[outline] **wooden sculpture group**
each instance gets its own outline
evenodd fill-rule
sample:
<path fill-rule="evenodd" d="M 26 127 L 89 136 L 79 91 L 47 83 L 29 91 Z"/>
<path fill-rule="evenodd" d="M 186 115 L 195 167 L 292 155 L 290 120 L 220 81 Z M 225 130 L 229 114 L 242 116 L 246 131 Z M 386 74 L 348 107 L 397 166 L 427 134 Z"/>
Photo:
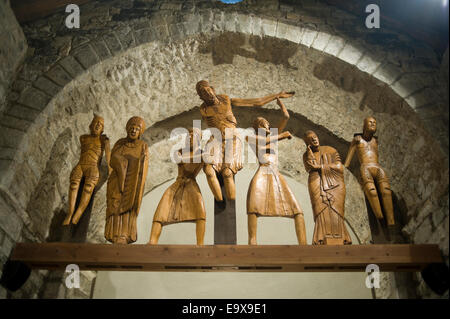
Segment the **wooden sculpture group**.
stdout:
<path fill-rule="evenodd" d="M 271 134 L 271 125 L 265 118 L 257 117 L 253 123 L 254 135 L 245 137 L 257 156 L 260 165 L 250 183 L 247 195 L 247 205 L 249 245 L 256 245 L 257 218 L 266 216 L 287 217 L 294 220 L 298 244 L 307 244 L 303 211 L 283 176 L 279 173 L 276 142 L 293 137 L 285 130 L 290 115 L 280 99 L 292 97 L 295 92 L 284 92 L 254 99 L 239 99 L 217 94 L 207 81 L 199 81 L 195 88 L 203 103 L 200 107 L 201 116 L 208 126 L 219 130 L 221 137 L 212 135 L 205 147 L 208 160 L 204 160 L 200 146 L 202 131 L 196 128 L 190 128 L 185 148 L 189 152 L 177 151 L 178 175 L 176 181 L 165 191 L 154 214 L 149 244 L 157 244 L 163 226 L 183 222 L 196 222 L 197 245 L 203 245 L 204 241 L 206 213 L 202 196 L 195 177 L 203 169 L 215 200 L 221 202 L 225 197 L 234 201 L 236 194 L 234 176 L 242 167 L 242 142 L 237 131 L 237 122 L 232 111 L 232 106 L 252 107 L 264 105 L 275 100 L 281 109 L 282 116 L 277 128 L 277 135 Z M 70 174 L 69 209 L 64 225 L 77 224 L 88 205 L 99 179 L 100 164 L 104 153 L 109 170 L 107 186 L 107 200 L 105 238 L 113 244 L 129 244 L 137 241 L 137 219 L 141 204 L 148 167 L 148 146 L 141 138 L 145 130 L 145 121 L 137 116 L 130 118 L 126 125 L 127 137 L 117 140 L 111 152 L 108 138 L 103 134 L 104 119 L 95 115 L 90 126 L 90 135 L 80 136 L 81 148 L 80 160 Z M 380 220 L 384 218 L 380 203 L 380 196 L 388 225 L 394 225 L 392 197 L 388 179 L 378 160 L 378 144 L 376 136 L 376 120 L 371 116 L 364 120 L 363 134 L 355 134 L 344 165 L 337 151 L 333 147 L 320 145 L 319 139 L 315 132 L 309 130 L 302 136 L 307 147 L 303 157 L 304 166 L 309 175 L 308 188 L 314 216 L 315 225 L 312 245 L 351 245 L 351 238 L 344 223 L 345 194 L 344 167 L 348 167 L 356 150 L 360 163 L 360 169 L 364 192 L 376 217 Z M 218 176 L 223 178 L 225 194 L 222 194 Z M 78 196 L 82 180 L 84 181 L 82 191 Z"/>

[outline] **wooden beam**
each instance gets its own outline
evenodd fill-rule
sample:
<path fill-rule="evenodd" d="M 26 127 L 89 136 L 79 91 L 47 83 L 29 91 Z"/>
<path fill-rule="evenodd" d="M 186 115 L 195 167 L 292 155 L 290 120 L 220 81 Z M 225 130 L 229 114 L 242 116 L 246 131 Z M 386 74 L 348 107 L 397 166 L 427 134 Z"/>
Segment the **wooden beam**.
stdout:
<path fill-rule="evenodd" d="M 227 271 L 298 272 L 363 272 L 368 264 L 377 264 L 381 271 L 420 271 L 428 265 L 434 263 L 443 263 L 438 245 L 409 245 L 405 244 L 393 245 L 309 246 L 289 245 L 263 245 L 259 246 L 237 245 L 222 245 L 206 246 L 184 245 L 119 245 L 97 244 L 59 243 L 19 243 L 15 247 L 11 257 L 11 261 L 20 261 L 35 269 L 57 269 L 64 270 L 68 264 L 77 264 L 82 270 L 133 271 Z"/>

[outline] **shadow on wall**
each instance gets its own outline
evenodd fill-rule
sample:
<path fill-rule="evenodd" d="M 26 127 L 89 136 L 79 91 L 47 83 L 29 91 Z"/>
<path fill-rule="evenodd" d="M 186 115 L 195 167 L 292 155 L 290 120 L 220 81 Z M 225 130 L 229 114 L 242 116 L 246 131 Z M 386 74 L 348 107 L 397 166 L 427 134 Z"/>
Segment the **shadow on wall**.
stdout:
<path fill-rule="evenodd" d="M 53 178 L 56 176 L 62 171 L 65 164 L 68 151 L 68 147 L 72 138 L 72 132 L 70 128 L 67 128 L 60 134 L 53 145 L 50 154 L 52 155 L 49 159 L 38 183 L 33 192 L 30 200 L 27 206 L 26 210 L 32 220 L 34 227 L 33 231 L 37 232 L 42 238 L 49 226 L 52 215 L 59 216 L 62 207 L 55 209 L 51 206 L 56 202 L 60 202 L 55 200 L 56 195 L 58 192 L 58 179 Z M 49 214 L 54 210 L 55 214 Z M 63 202 L 67 202 L 65 199 Z"/>
<path fill-rule="evenodd" d="M 313 73 L 316 78 L 333 83 L 337 87 L 349 93 L 363 92 L 363 97 L 360 103 L 360 111 L 367 107 L 376 113 L 384 113 L 392 115 L 399 115 L 406 119 L 408 119 L 416 113 L 408 106 L 404 100 L 385 84 L 383 84 L 367 74 L 362 73 L 354 66 L 348 64 L 335 58 L 326 57 L 321 63 L 315 66 Z"/>
<path fill-rule="evenodd" d="M 67 201 L 64 201 L 64 209 L 56 210 L 51 221 L 49 234 L 46 240 L 48 242 L 72 242 L 83 243 L 87 241 L 88 230 L 92 214 L 93 204 L 96 194 L 107 181 L 107 168 L 105 160 L 102 160 L 100 170 L 100 176 L 99 181 L 94 190 L 90 201 L 78 223 L 75 225 L 71 224 L 68 226 L 61 226 L 66 216 L 68 208 Z M 83 176 L 79 187 L 75 207 L 78 207 L 84 185 L 85 179 Z M 70 186 L 67 185 L 67 192 Z"/>
<path fill-rule="evenodd" d="M 410 242 L 407 237 L 404 236 L 401 230 L 406 225 L 408 220 L 407 213 L 407 207 L 405 201 L 399 198 L 393 191 L 392 194 L 394 212 L 395 226 L 389 229 L 386 222 L 386 219 L 380 220 L 377 219 L 367 199 L 365 200 L 369 221 L 369 225 L 372 237 L 372 244 L 405 244 Z M 399 299 L 417 299 L 416 289 L 418 284 L 414 275 L 414 273 L 408 272 L 396 272 L 392 274 L 395 281 Z M 383 215 L 386 216 L 383 206 L 382 209 Z"/>
<path fill-rule="evenodd" d="M 282 65 L 291 69 L 298 69 L 289 63 L 289 59 L 297 52 L 298 48 L 297 44 L 284 40 L 268 37 L 262 38 L 253 36 L 249 36 L 237 33 L 226 32 L 207 41 L 204 45 L 199 48 L 199 52 L 203 54 L 207 54 L 211 53 L 212 57 L 212 61 L 214 65 L 227 64 L 233 64 L 233 60 L 236 55 L 248 58 L 252 58 L 259 62 L 266 63 L 272 63 L 276 65 Z"/>

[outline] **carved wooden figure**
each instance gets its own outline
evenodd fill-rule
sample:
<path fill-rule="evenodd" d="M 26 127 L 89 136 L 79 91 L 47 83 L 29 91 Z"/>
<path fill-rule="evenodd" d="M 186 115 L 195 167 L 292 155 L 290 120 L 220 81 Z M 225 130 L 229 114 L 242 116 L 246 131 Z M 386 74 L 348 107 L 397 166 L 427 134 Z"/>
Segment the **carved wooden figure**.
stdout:
<path fill-rule="evenodd" d="M 110 147 L 109 140 L 106 135 L 102 134 L 104 129 L 104 119 L 96 114 L 89 127 L 90 131 L 90 135 L 84 135 L 80 136 L 81 149 L 81 153 L 79 161 L 72 171 L 70 177 L 69 200 L 69 208 L 67 216 L 62 225 L 77 224 L 89 203 L 93 192 L 99 180 L 99 170 L 102 158 L 103 152 L 105 152 L 106 160 L 109 168 L 110 156 Z M 79 202 L 78 207 L 76 207 L 77 196 L 81 181 L 84 177 L 84 183 L 83 190 Z"/>
<path fill-rule="evenodd" d="M 389 180 L 384 170 L 379 163 L 378 152 L 378 140 L 375 134 L 377 127 L 376 119 L 372 117 L 368 117 L 364 120 L 363 133 L 355 134 L 350 147 L 345 163 L 345 167 L 349 167 L 353 156 L 356 150 L 360 165 L 360 171 L 363 184 L 364 192 L 369 202 L 374 213 L 378 219 L 384 219 L 378 195 L 381 195 L 381 199 L 386 216 L 387 224 L 390 226 L 395 224 L 392 197 Z"/>
<path fill-rule="evenodd" d="M 297 238 L 299 244 L 307 244 L 306 236 L 306 232 L 303 212 L 295 197 L 284 178 L 278 170 L 278 155 L 274 143 L 287 138 L 291 140 L 292 136 L 289 132 L 283 132 L 289 118 L 289 114 L 281 100 L 277 98 L 277 102 L 281 109 L 283 116 L 278 126 L 278 135 L 270 136 L 269 122 L 265 119 L 259 116 L 254 122 L 253 128 L 256 134 L 256 138 L 247 138 L 247 140 L 256 152 L 260 166 L 254 176 L 250 183 L 247 196 L 247 207 L 248 221 L 249 245 L 256 245 L 257 223 L 257 217 L 288 217 L 294 219 Z"/>
<path fill-rule="evenodd" d="M 202 196 L 198 185 L 195 178 L 203 167 L 201 152 L 199 152 L 199 143 L 201 140 L 201 132 L 198 128 L 190 129 L 188 138 L 186 139 L 188 154 L 183 154 L 181 150 L 178 153 L 178 175 L 176 180 L 164 193 L 159 203 L 154 215 L 149 244 L 157 244 L 162 230 L 163 226 L 176 223 L 187 222 L 196 222 L 196 228 L 197 245 L 204 245 L 204 239 L 206 214 Z"/>
<path fill-rule="evenodd" d="M 216 200 L 223 201 L 223 196 L 219 182 L 215 173 L 223 175 L 226 196 L 229 200 L 235 200 L 235 191 L 234 176 L 242 167 L 242 161 L 241 157 L 242 147 L 242 142 L 239 138 L 236 130 L 237 122 L 232 111 L 232 106 L 244 106 L 249 107 L 262 106 L 278 98 L 285 98 L 293 96 L 294 92 L 282 92 L 261 98 L 248 99 L 230 98 L 226 95 L 221 95 L 217 94 L 212 86 L 206 81 L 202 80 L 197 83 L 196 88 L 198 94 L 203 103 L 200 107 L 202 117 L 210 127 L 218 129 L 221 135 L 221 141 L 216 137 L 212 136 L 206 147 L 206 151 L 210 150 L 212 156 L 204 166 L 204 171 L 206 175 L 209 186 Z"/>
<path fill-rule="evenodd" d="M 106 214 L 105 237 L 109 242 L 120 244 L 128 244 L 137 241 L 137 219 L 142 199 L 148 167 L 148 147 L 147 143 L 140 139 L 145 130 L 145 121 L 141 118 L 136 116 L 129 119 L 126 125 L 127 137 L 118 140 L 113 147 L 111 155 L 111 164 L 112 172 L 108 180 L 107 187 L 107 209 Z"/>
<path fill-rule="evenodd" d="M 321 146 L 317 135 L 312 131 L 307 131 L 304 136 L 304 140 L 308 150 L 303 154 L 303 162 L 306 170 L 309 174 L 308 182 L 308 186 L 314 217 L 315 225 L 312 243 L 314 245 L 336 245 L 351 244 L 351 238 L 346 228 L 344 220 L 345 198 L 346 192 L 344 180 L 344 167 L 337 151 L 333 148 L 329 146 Z"/>

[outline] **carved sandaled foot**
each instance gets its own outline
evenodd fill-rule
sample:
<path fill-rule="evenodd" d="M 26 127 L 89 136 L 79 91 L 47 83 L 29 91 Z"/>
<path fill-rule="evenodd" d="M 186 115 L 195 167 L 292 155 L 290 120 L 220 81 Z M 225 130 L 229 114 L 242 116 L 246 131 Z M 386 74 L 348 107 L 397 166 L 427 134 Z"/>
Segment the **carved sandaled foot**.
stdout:
<path fill-rule="evenodd" d="M 68 218 L 67 216 L 63 222 L 63 225 L 66 226 L 70 225 L 71 221 L 71 216 L 68 216 Z"/>

